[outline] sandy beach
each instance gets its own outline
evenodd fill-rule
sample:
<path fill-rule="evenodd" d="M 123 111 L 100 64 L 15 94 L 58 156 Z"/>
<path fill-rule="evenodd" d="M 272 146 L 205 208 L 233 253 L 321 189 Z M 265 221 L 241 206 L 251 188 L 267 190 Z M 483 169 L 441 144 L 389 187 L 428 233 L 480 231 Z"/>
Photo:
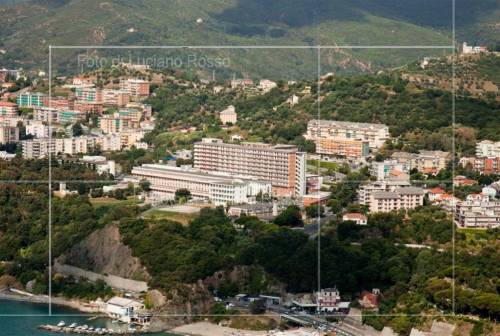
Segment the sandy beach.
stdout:
<path fill-rule="evenodd" d="M 195 336 L 263 336 L 267 335 L 267 331 L 258 331 L 242 330 L 226 327 L 221 326 L 207 322 L 199 322 L 195 323 L 189 324 L 178 327 L 171 330 L 172 332 L 177 333 L 184 335 Z"/>

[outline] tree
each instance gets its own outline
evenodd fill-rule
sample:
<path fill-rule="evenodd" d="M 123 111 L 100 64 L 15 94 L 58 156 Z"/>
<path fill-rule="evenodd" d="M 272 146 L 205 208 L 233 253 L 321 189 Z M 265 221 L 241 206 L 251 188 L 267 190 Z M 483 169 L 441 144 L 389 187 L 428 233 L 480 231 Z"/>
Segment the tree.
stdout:
<path fill-rule="evenodd" d="M 82 123 L 76 122 L 72 127 L 72 135 L 75 136 L 79 136 L 83 135 L 83 128 L 81 124 Z"/>
<path fill-rule="evenodd" d="M 147 192 L 151 190 L 150 185 L 151 187 L 151 183 L 148 180 L 144 179 L 142 179 L 139 183 L 140 186 L 143 191 Z"/>
<path fill-rule="evenodd" d="M 324 217 L 324 213 L 325 211 L 324 206 L 316 204 L 315 204 L 306 208 L 306 213 L 307 217 L 311 218 Z"/>
<path fill-rule="evenodd" d="M 175 201 L 180 203 L 184 203 L 185 202 L 191 198 L 191 193 L 188 189 L 182 188 L 175 191 Z"/>
<path fill-rule="evenodd" d="M 295 205 L 291 205 L 275 218 L 274 223 L 280 226 L 290 226 L 292 227 L 303 226 L 303 223 L 300 209 L 299 207 Z"/>

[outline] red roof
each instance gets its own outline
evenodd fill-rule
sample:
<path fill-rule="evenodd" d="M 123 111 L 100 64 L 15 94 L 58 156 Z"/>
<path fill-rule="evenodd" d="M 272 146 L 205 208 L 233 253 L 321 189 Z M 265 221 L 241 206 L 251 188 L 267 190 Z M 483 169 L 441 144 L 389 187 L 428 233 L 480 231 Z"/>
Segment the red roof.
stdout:
<path fill-rule="evenodd" d="M 345 216 L 345 217 L 353 219 L 366 220 L 367 220 L 367 217 L 364 215 L 360 213 L 347 213 L 343 215 Z"/>
<path fill-rule="evenodd" d="M 437 188 L 433 188 L 429 190 L 429 193 L 436 194 L 444 194 L 445 192 L 445 190 L 439 187 L 435 187 Z"/>
<path fill-rule="evenodd" d="M 5 101 L 0 101 L 0 106 L 11 107 L 17 107 L 17 104 L 11 102 Z"/>

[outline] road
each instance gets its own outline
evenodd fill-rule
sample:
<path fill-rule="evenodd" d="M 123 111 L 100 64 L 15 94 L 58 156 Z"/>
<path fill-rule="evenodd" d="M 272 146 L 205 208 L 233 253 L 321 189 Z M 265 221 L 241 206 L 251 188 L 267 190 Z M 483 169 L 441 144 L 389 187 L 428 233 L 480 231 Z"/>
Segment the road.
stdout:
<path fill-rule="evenodd" d="M 364 336 L 363 330 L 346 323 L 333 323 L 326 321 L 323 317 L 295 311 L 281 305 L 268 305 L 267 310 L 280 316 L 285 319 L 290 317 L 301 321 L 306 325 L 310 325 L 315 328 L 322 331 L 335 331 L 340 336 Z M 225 300 L 226 303 L 231 303 L 236 308 L 248 309 L 250 302 L 246 301 L 240 301 L 235 299 Z"/>

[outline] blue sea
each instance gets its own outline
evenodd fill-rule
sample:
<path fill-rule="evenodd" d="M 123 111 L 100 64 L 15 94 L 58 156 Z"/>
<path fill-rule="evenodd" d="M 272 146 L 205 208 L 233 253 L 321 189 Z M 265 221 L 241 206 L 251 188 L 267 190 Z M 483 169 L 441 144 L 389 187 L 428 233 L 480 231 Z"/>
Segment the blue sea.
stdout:
<path fill-rule="evenodd" d="M 121 328 L 127 328 L 122 324 L 112 323 L 111 319 L 103 318 L 93 318 L 89 315 L 83 317 L 80 312 L 72 309 L 53 305 L 52 310 L 52 316 L 49 316 L 48 305 L 14 301 L 0 299 L 0 335 L 5 336 L 16 336 L 63 335 L 40 330 L 36 327 L 43 324 L 50 324 L 55 325 L 61 321 L 65 321 L 66 325 L 73 323 L 80 325 L 88 324 L 88 326 L 101 327 L 117 330 Z M 153 335 L 162 336 L 172 335 L 174 334 L 161 333 Z"/>

